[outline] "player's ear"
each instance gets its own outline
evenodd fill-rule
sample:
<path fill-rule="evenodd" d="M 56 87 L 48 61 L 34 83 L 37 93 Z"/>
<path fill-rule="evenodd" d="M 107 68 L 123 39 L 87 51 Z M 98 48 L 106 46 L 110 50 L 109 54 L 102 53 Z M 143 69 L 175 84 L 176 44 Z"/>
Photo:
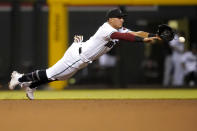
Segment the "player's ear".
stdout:
<path fill-rule="evenodd" d="M 106 21 L 110 22 L 111 18 L 107 18 L 109 19 Z"/>
<path fill-rule="evenodd" d="M 108 21 L 108 22 L 112 22 L 113 20 L 113 18 L 109 18 Z"/>

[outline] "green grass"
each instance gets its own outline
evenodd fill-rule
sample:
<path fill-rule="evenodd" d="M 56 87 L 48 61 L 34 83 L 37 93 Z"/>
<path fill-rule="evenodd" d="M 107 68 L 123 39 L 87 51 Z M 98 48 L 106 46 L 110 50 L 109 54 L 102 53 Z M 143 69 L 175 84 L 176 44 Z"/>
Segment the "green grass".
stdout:
<path fill-rule="evenodd" d="M 90 90 L 86 90 L 82 89 L 84 90 L 66 90 L 58 91 L 54 90 L 46 91 L 36 91 L 35 94 L 35 98 L 38 99 L 197 99 L 197 89 L 106 89 L 98 90 L 94 89 Z M 0 91 L 0 99 L 26 99 L 24 91 Z"/>

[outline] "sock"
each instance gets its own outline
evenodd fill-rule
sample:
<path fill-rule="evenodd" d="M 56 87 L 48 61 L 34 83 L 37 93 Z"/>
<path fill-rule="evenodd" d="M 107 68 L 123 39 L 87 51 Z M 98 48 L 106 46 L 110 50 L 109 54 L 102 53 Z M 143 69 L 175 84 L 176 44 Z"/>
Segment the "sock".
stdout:
<path fill-rule="evenodd" d="M 19 82 L 30 82 L 33 81 L 31 82 L 38 81 L 44 81 L 42 82 L 46 81 L 47 83 L 48 79 L 46 74 L 46 70 L 37 70 L 35 71 L 30 73 L 24 74 L 20 79 L 19 77 Z"/>
<path fill-rule="evenodd" d="M 35 88 L 43 84 L 49 83 L 55 80 L 49 80 L 47 81 L 35 81 L 30 84 L 30 88 Z"/>

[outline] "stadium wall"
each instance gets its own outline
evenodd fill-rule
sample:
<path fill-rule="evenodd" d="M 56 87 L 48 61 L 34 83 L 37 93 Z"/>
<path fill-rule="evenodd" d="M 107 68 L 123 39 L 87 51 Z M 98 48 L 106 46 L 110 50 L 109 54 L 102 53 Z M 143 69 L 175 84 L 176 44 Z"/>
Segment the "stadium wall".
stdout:
<path fill-rule="evenodd" d="M 39 68 L 46 68 L 48 65 L 48 13 L 49 9 L 46 3 L 42 2 L 30 3 L 23 3 L 17 2 L 13 3 L 9 2 L 7 3 L 0 3 L 0 36 L 1 45 L 0 52 L 0 84 L 6 85 L 9 79 L 12 70 L 17 70 L 21 72 L 28 72 Z M 129 16 L 126 21 L 126 26 L 133 30 L 143 30 L 152 32 L 156 32 L 157 25 L 166 22 L 170 19 L 188 19 L 190 24 L 189 28 L 191 32 L 190 41 L 193 42 L 197 42 L 196 33 L 196 29 L 197 10 L 196 6 L 129 6 L 125 8 L 129 11 Z M 147 84 L 147 79 L 143 76 L 144 71 L 140 68 L 145 56 L 144 51 L 147 47 L 142 44 L 132 44 L 123 42 L 120 47 L 114 49 L 120 59 L 118 66 L 112 71 L 116 73 L 114 77 L 109 80 L 113 84 L 119 84 L 123 85 L 132 84 Z M 83 7 L 68 6 L 68 43 L 72 43 L 74 34 L 83 34 L 86 41 L 96 30 L 104 21 L 105 12 L 110 8 L 117 7 L 115 6 L 88 6 Z M 83 76 L 81 71 L 75 76 L 78 81 L 78 84 L 98 83 L 102 83 L 102 79 L 98 78 L 96 72 L 95 64 L 91 64 L 88 68 L 89 71 L 93 71 L 88 74 L 88 76 Z M 152 47 L 152 56 L 159 56 L 154 58 L 159 64 L 159 74 L 157 78 L 150 81 L 150 84 L 155 83 L 161 83 L 162 77 L 162 60 L 161 47 Z"/>

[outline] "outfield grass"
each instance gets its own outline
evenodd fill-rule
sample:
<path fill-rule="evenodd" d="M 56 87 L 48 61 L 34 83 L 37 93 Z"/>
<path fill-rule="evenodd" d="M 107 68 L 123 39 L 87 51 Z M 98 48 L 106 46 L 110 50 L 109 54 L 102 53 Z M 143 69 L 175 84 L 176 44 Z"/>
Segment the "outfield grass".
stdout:
<path fill-rule="evenodd" d="M 94 89 L 90 90 L 86 90 L 82 89 L 84 90 L 67 90 L 57 91 L 53 90 L 47 91 L 36 91 L 35 94 L 36 99 L 197 99 L 197 89 L 106 89 L 102 89 L 98 90 Z M 0 91 L 0 99 L 26 99 L 24 91 Z"/>

